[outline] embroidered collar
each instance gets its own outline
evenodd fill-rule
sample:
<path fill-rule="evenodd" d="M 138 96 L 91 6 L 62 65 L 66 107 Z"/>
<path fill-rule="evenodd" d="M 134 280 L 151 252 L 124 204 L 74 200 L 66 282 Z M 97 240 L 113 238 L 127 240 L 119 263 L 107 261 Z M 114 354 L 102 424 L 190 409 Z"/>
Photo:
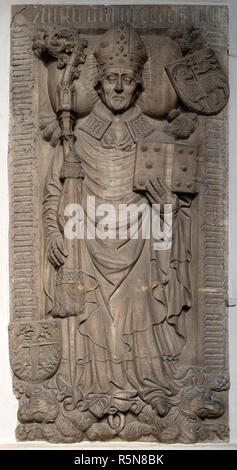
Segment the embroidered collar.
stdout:
<path fill-rule="evenodd" d="M 79 128 L 91 136 L 100 141 L 111 124 L 113 116 L 111 112 L 101 103 L 90 114 L 86 120 Z M 155 130 L 151 125 L 148 120 L 145 116 L 140 110 L 135 107 L 131 108 L 121 115 L 125 123 L 134 142 L 145 139 L 148 136 Z"/>

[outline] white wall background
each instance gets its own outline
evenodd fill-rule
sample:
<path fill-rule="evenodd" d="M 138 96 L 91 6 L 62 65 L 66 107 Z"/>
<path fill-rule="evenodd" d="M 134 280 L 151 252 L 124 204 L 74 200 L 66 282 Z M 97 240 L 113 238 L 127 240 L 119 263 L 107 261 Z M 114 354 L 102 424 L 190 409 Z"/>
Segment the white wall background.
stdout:
<path fill-rule="evenodd" d="M 230 85 L 231 89 L 230 110 L 230 182 L 229 253 L 229 298 L 232 303 L 237 303 L 237 210 L 235 206 L 237 199 L 237 141 L 235 137 L 237 126 L 237 29 L 236 25 L 237 15 L 237 0 L 193 1 L 171 0 L 137 0 L 133 1 L 119 0 L 30 0 L 0 0 L 0 138 L 0 241 L 0 302 L 1 308 L 0 319 L 0 448 L 54 448 L 51 444 L 23 443 L 16 443 L 15 436 L 17 409 L 17 401 L 13 395 L 9 362 L 8 345 L 8 336 L 7 331 L 9 319 L 8 254 L 8 181 L 7 162 L 8 140 L 9 102 L 9 72 L 10 50 L 10 4 L 16 4 L 94 4 L 171 4 L 228 5 L 230 10 Z M 230 448 L 237 448 L 237 343 L 236 339 L 237 327 L 237 307 L 230 307 L 229 312 L 229 333 L 230 355 L 231 388 L 230 395 L 230 425 L 231 433 L 230 442 L 231 446 L 223 445 L 218 446 L 196 445 L 195 448 L 215 448 L 219 447 Z M 64 446 L 60 446 L 60 448 L 108 448 L 130 449 L 135 448 L 159 448 L 158 444 L 131 444 L 115 443 L 111 444 L 95 443 L 87 445 L 84 443 Z M 183 448 L 188 446 L 166 446 L 162 445 L 162 448 Z"/>

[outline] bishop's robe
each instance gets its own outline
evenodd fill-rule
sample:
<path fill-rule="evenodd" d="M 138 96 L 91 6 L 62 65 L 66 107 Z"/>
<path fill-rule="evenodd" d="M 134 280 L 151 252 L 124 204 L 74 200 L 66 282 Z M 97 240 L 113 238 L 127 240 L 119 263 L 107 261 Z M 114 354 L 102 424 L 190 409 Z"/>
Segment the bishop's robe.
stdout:
<path fill-rule="evenodd" d="M 92 396 L 98 394 L 110 395 L 119 391 L 133 391 L 144 400 L 149 402 L 157 396 L 168 396 L 175 393 L 175 386 L 172 380 L 175 364 L 186 341 L 185 324 L 185 317 L 191 306 L 190 267 L 190 243 L 191 237 L 190 200 L 179 199 L 178 213 L 173 214 L 173 231 L 171 248 L 167 250 L 154 250 L 154 241 L 152 237 L 143 238 L 141 234 L 142 226 L 142 216 L 136 226 L 136 220 L 131 217 L 129 223 L 130 233 L 138 233 L 132 238 L 118 239 L 118 225 L 115 226 L 117 239 L 85 238 L 79 241 L 81 249 L 81 266 L 77 266 L 84 274 L 86 291 L 85 308 L 76 318 L 77 323 L 76 354 L 77 384 L 85 396 Z M 101 204 L 112 204 L 118 216 L 120 204 L 136 204 L 142 210 L 152 211 L 145 194 L 133 192 L 133 182 L 137 140 L 168 141 L 166 136 L 154 129 L 151 121 L 142 114 L 135 105 L 120 116 L 114 116 L 101 102 L 86 119 L 85 118 L 76 130 L 76 147 L 81 160 L 85 175 L 82 185 L 81 203 L 86 216 L 88 211 L 88 196 L 95 197 L 95 209 Z M 58 208 L 63 185 L 60 174 L 63 161 L 62 146 L 58 146 L 50 166 L 45 190 L 44 205 L 44 216 L 46 236 L 46 245 L 59 230 L 58 217 Z M 53 312 L 56 270 L 46 259 L 45 281 L 46 303 L 46 314 Z M 127 219 L 119 223 L 127 225 Z"/>

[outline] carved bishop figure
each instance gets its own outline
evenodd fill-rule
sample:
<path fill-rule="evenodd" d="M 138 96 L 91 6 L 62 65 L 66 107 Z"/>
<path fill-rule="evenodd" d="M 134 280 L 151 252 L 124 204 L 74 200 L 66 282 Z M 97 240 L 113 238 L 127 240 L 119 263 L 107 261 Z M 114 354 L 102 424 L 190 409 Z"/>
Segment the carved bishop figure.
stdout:
<path fill-rule="evenodd" d="M 12 106 L 10 181 L 12 207 L 11 240 L 13 255 L 11 259 L 12 311 L 10 327 L 10 354 L 15 393 L 19 399 L 17 438 L 23 440 L 45 439 L 56 443 L 115 439 L 189 443 L 228 438 L 227 391 L 229 385 L 224 310 L 226 277 L 224 252 L 226 231 L 226 197 L 225 120 L 229 89 L 224 70 L 226 54 L 226 21 L 223 7 L 204 7 L 190 8 L 130 6 L 92 7 L 73 5 L 66 8 L 46 6 L 28 7 L 13 15 Z M 123 20 L 125 14 L 133 21 L 134 29 L 128 24 L 112 22 Z M 27 65 L 18 77 L 22 59 Z M 24 91 L 24 76 L 27 84 L 27 104 Z"/>
<path fill-rule="evenodd" d="M 77 386 L 90 403 L 89 408 L 98 395 L 109 396 L 123 391 L 151 404 L 159 414 L 164 413 L 164 399 L 178 392 L 172 380 L 175 369 L 175 364 L 186 341 L 185 318 L 191 306 L 191 293 L 189 267 L 190 259 L 190 198 L 180 198 L 170 190 L 164 181 L 154 173 L 147 182 L 143 192 L 134 192 L 133 187 L 137 142 L 163 142 L 172 143 L 173 139 L 157 128 L 155 121 L 144 116 L 135 102 L 143 89 L 142 72 L 147 56 L 144 44 L 138 34 L 128 25 L 122 24 L 113 27 L 102 36 L 95 51 L 99 72 L 96 87 L 100 100 L 88 117 L 80 121 L 75 131 L 77 152 L 85 174 L 80 198 L 87 222 L 85 229 L 87 236 L 80 240 L 74 240 L 74 246 L 70 253 L 66 253 L 59 227 L 60 198 L 64 183 L 61 177 L 63 158 L 61 147 L 57 151 L 50 168 L 45 189 L 44 210 L 48 255 L 46 276 L 47 313 L 62 317 L 70 315 L 65 299 L 61 298 L 60 313 L 55 306 L 55 285 L 52 279 L 59 279 L 62 266 L 71 257 L 77 259 L 76 252 L 80 243 L 81 258 L 80 264 L 65 272 L 72 277 L 82 272 L 85 292 L 85 307 L 76 317 L 75 361 Z M 173 236 L 171 247 L 164 250 L 157 250 L 152 236 L 141 233 L 145 218 L 150 219 L 153 204 L 161 204 L 161 214 L 165 203 L 172 204 Z M 103 236 L 104 227 L 101 223 L 97 208 L 102 204 L 111 204 L 119 224 L 114 227 L 114 238 Z M 94 212 L 90 205 L 96 204 L 94 210 L 97 215 L 95 236 L 93 240 L 94 221 L 89 219 Z M 119 231 L 122 227 L 127 229 L 127 235 L 121 239 Z M 78 302 L 75 290 L 69 302 Z M 125 204 L 129 208 L 130 214 L 120 211 Z M 71 314 L 78 311 L 72 308 Z"/>

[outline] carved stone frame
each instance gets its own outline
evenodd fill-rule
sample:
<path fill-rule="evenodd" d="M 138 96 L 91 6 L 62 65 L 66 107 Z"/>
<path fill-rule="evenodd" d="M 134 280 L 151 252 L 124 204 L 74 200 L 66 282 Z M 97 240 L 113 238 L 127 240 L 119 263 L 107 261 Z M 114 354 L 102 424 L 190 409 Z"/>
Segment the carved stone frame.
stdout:
<path fill-rule="evenodd" d="M 44 320 L 44 303 L 42 293 L 42 265 L 40 261 L 43 251 L 41 218 L 42 185 L 40 181 L 45 170 L 41 165 L 40 155 L 44 151 L 45 161 L 50 157 L 50 147 L 39 137 L 39 114 L 49 104 L 45 103 L 38 77 L 43 77 L 46 88 L 46 76 L 43 70 L 43 66 L 34 56 L 32 50 L 32 37 L 38 29 L 56 25 L 68 28 L 77 27 L 82 34 L 95 34 L 105 31 L 113 22 L 128 21 L 142 35 L 146 35 L 148 30 L 156 33 L 157 28 L 189 23 L 197 27 L 208 29 L 208 43 L 216 53 L 223 68 L 227 69 L 228 25 L 228 12 L 226 7 L 196 6 L 160 6 L 156 5 L 102 6 L 29 6 L 25 10 L 16 15 L 20 7 L 13 7 L 12 15 L 11 48 L 11 110 L 9 154 L 10 214 L 10 247 L 11 315 L 10 332 L 19 323 Z M 195 286 L 194 308 L 198 313 L 195 325 L 189 325 L 189 340 L 187 346 L 190 350 L 196 329 L 201 334 L 197 343 L 192 365 L 203 368 L 207 382 L 215 385 L 225 403 L 226 409 L 225 416 L 218 421 L 223 432 L 222 439 L 226 440 L 228 436 L 226 429 L 228 425 L 228 346 L 226 305 L 227 291 L 227 255 L 228 251 L 227 234 L 228 199 L 228 107 L 215 116 L 200 117 L 199 121 L 205 152 L 204 174 L 205 184 L 197 200 L 199 216 L 196 233 L 196 240 L 193 239 L 195 268 L 192 281 Z M 14 384 L 21 395 L 18 379 Z"/>

